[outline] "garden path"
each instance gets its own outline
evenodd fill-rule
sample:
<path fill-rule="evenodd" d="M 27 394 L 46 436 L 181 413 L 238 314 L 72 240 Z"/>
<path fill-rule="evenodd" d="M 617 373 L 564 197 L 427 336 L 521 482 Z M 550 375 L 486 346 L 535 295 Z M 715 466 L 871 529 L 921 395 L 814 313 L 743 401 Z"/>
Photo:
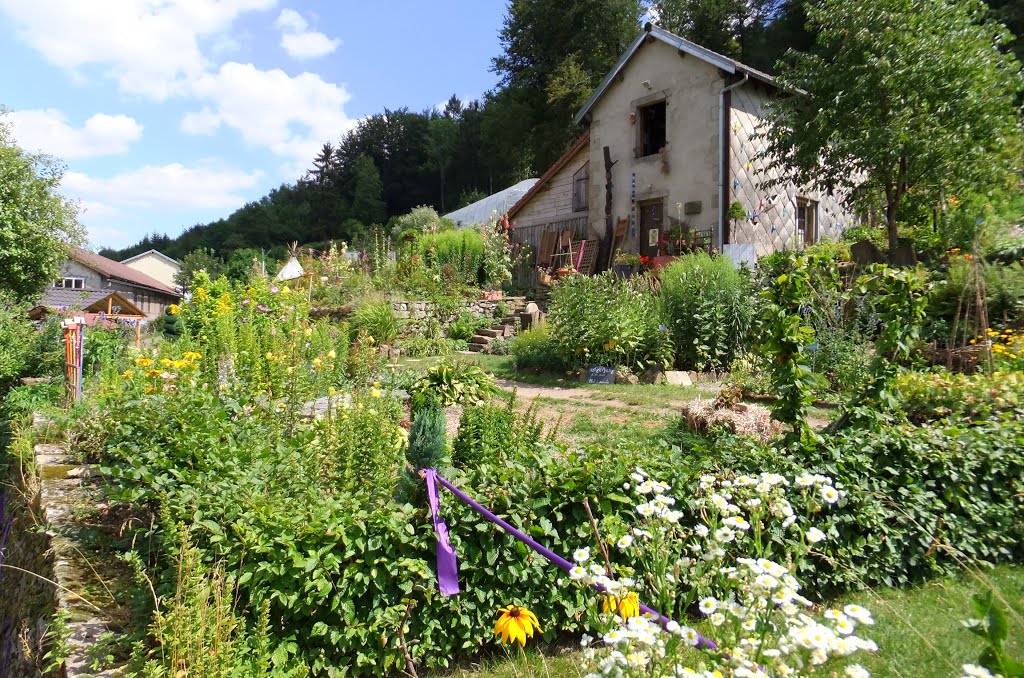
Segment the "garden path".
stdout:
<path fill-rule="evenodd" d="M 627 409 L 641 408 L 650 413 L 678 415 L 686 400 L 667 400 L 655 403 L 647 402 L 642 403 L 630 402 L 612 397 L 602 397 L 607 392 L 583 387 L 568 387 L 536 385 L 505 379 L 496 379 L 496 384 L 501 388 L 508 391 L 516 390 L 520 401 L 528 404 L 538 397 L 543 398 L 568 401 L 574 404 Z M 719 384 L 709 384 L 700 390 L 707 392 L 702 397 L 713 397 L 719 390 Z"/>

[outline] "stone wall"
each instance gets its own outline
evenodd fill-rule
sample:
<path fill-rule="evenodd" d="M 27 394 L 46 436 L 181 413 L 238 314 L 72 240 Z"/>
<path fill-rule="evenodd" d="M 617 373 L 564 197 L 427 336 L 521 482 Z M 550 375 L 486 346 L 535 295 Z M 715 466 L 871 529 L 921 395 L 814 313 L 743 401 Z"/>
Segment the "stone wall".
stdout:
<path fill-rule="evenodd" d="M 428 319 L 433 318 L 437 319 L 442 327 L 446 327 L 464 313 L 468 311 L 480 316 L 493 317 L 500 303 L 508 307 L 509 313 L 517 313 L 523 310 L 527 303 L 525 297 L 508 297 L 500 300 L 467 300 L 454 312 L 444 312 L 436 310 L 436 305 L 428 301 L 392 300 L 392 307 L 396 316 L 405 321 L 407 325 L 418 327 L 425 326 Z"/>
<path fill-rule="evenodd" d="M 16 431 L 17 449 L 4 455 L 6 498 L 0 517 L 0 545 L 4 567 L 0 569 L 0 678 L 40 678 L 47 661 L 42 657 L 59 641 L 67 661 L 51 674 L 65 678 L 77 676 L 112 676 L 114 671 L 91 671 L 87 651 L 109 628 L 107 619 L 112 611 L 103 609 L 104 598 L 87 592 L 96 585 L 96 579 L 115 587 L 119 584 L 107 565 L 86 555 L 91 550 L 80 537 L 97 526 L 81 524 L 75 513 L 97 508 L 98 488 L 92 481 L 97 473 L 90 467 L 78 465 L 62 443 L 36 442 L 34 432 L 51 429 L 48 421 L 36 417 L 31 431 Z M 66 620 L 60 640 L 56 640 L 54 616 L 59 609 Z M 113 534 L 101 536 L 113 540 Z"/>
<path fill-rule="evenodd" d="M 46 631 L 57 604 L 54 587 L 47 580 L 54 579 L 54 559 L 49 536 L 39 528 L 43 521 L 41 507 L 41 488 L 36 471 L 30 459 L 21 458 L 14 449 L 3 452 L 4 488 L 0 498 L 0 621 L 0 676 L 7 678 L 37 678 L 43 675 Z M 11 447 L 18 443 L 18 437 L 29 433 L 16 431 Z"/>

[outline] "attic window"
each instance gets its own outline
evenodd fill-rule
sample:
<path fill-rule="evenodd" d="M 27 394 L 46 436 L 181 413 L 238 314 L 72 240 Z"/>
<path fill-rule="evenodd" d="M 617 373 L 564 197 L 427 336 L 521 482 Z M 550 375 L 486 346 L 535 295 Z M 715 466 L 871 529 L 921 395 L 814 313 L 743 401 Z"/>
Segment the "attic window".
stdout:
<path fill-rule="evenodd" d="M 65 277 L 53 283 L 55 288 L 74 289 L 78 289 L 80 290 L 85 288 L 85 279 L 80 277 Z"/>
<path fill-rule="evenodd" d="M 574 212 L 588 211 L 587 189 L 589 161 L 573 175 L 573 192 L 572 196 Z"/>
<path fill-rule="evenodd" d="M 666 144 L 666 133 L 667 129 L 666 120 L 666 101 L 663 100 L 638 108 L 638 137 L 639 141 L 638 148 L 639 156 L 643 157 L 657 154 Z"/>

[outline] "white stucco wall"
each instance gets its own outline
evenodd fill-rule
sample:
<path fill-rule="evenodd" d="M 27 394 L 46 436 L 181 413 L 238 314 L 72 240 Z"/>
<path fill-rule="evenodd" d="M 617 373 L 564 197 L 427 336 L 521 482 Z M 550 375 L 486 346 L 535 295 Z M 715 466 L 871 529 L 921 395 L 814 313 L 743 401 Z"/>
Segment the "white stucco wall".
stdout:
<path fill-rule="evenodd" d="M 663 199 L 666 226 L 669 218 L 681 218 L 697 229 L 717 224 L 719 209 L 719 125 L 718 96 L 724 82 L 717 68 L 691 55 L 681 56 L 675 48 L 653 39 L 639 48 L 591 111 L 590 182 L 589 198 L 591 226 L 599 234 L 604 234 L 605 194 L 604 147 L 609 146 L 611 151 L 613 192 L 612 207 L 613 223 L 631 216 L 632 181 L 635 173 L 637 203 L 650 199 Z M 638 108 L 662 97 L 666 100 L 666 145 L 664 154 L 636 158 L 638 121 L 631 122 L 630 117 Z M 627 234 L 623 249 L 636 251 L 640 234 L 638 222 Z M 701 202 L 701 213 L 682 215 L 682 203 Z"/>

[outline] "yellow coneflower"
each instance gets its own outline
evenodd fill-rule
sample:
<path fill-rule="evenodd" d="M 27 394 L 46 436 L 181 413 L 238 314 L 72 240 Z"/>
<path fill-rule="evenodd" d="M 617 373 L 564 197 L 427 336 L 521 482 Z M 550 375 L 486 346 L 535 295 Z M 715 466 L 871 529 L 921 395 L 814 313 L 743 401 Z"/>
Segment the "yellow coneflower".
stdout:
<path fill-rule="evenodd" d="M 604 599 L 602 605 L 602 612 L 607 613 L 612 613 L 616 612 L 625 620 L 640 615 L 638 595 L 634 592 L 630 592 L 620 599 L 613 595 L 607 595 Z"/>
<path fill-rule="evenodd" d="M 153 361 L 151 358 L 146 358 L 138 358 L 134 361 L 136 365 L 142 367 L 147 367 L 151 365 Z"/>
<path fill-rule="evenodd" d="M 542 633 L 537 618 L 531 611 L 523 607 L 510 604 L 498 611 L 500 615 L 495 625 L 494 632 L 496 636 L 500 635 L 502 645 L 511 642 L 519 642 L 521 646 L 525 646 L 527 637 L 532 638 L 535 630 Z"/>

